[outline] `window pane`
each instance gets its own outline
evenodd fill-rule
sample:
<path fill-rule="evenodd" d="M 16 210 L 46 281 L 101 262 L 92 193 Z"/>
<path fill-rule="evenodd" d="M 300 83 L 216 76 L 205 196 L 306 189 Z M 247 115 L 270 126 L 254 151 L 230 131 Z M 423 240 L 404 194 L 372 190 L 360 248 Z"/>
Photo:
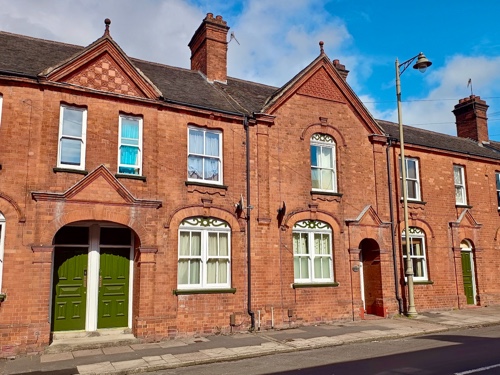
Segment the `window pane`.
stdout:
<path fill-rule="evenodd" d="M 189 153 L 203 154 L 203 148 L 204 144 L 203 139 L 203 132 L 198 130 L 193 129 L 189 129 Z"/>
<path fill-rule="evenodd" d="M 205 154 L 211 156 L 219 156 L 219 134 L 217 133 L 205 132 L 206 138 L 206 143 Z"/>
<path fill-rule="evenodd" d="M 67 139 L 63 138 L 61 141 L 61 164 L 77 165 L 81 165 L 81 150 L 82 144 L 81 140 Z"/>
<path fill-rule="evenodd" d="M 295 257 L 294 260 L 294 279 L 300 279 L 300 259 L 299 257 Z"/>
<path fill-rule="evenodd" d="M 188 176 L 189 178 L 198 179 L 203 179 L 203 158 L 198 156 L 194 156 L 190 155 L 188 158 Z"/>
<path fill-rule="evenodd" d="M 212 284 L 216 283 L 217 281 L 216 276 L 217 278 L 217 260 L 211 260 L 207 262 L 207 283 Z"/>
<path fill-rule="evenodd" d="M 196 256 L 201 256 L 201 232 L 192 232 L 191 235 L 191 255 Z"/>
<path fill-rule="evenodd" d="M 323 170 L 321 171 L 322 177 L 322 184 L 321 189 L 328 190 L 333 190 L 333 171 L 331 170 Z"/>
<path fill-rule="evenodd" d="M 63 117 L 62 132 L 63 136 L 68 136 L 81 137 L 82 135 L 83 114 L 83 110 L 79 110 L 63 107 Z"/>
<path fill-rule="evenodd" d="M 188 271 L 189 261 L 187 260 L 179 260 L 178 265 L 178 283 L 181 284 L 188 284 Z"/>
<path fill-rule="evenodd" d="M 200 266 L 201 261 L 197 260 L 191 260 L 190 263 L 190 284 L 200 284 L 200 271 L 201 267 Z"/>
<path fill-rule="evenodd" d="M 310 261 L 308 257 L 300 257 L 300 269 L 301 275 L 300 273 L 300 278 L 307 279 L 309 278 L 309 263 Z"/>
<path fill-rule="evenodd" d="M 89 244 L 89 227 L 81 227 L 63 226 L 56 234 L 54 240 L 54 244 L 65 245 L 75 245 L 80 244 L 85 245 Z"/>
<path fill-rule="evenodd" d="M 456 166 L 454 168 L 454 181 L 456 185 L 461 185 L 462 183 L 462 177 L 461 168 Z"/>
<path fill-rule="evenodd" d="M 322 279 L 322 258 L 320 257 L 316 257 L 314 260 L 314 278 L 320 279 L 321 277 Z"/>
<path fill-rule="evenodd" d="M 180 233 L 179 250 L 179 255 L 183 256 L 187 256 L 190 255 L 190 233 L 188 232 L 182 232 Z"/>
<path fill-rule="evenodd" d="M 425 277 L 424 270 L 424 259 L 420 258 L 412 258 L 412 259 L 414 274 L 415 277 Z"/>
<path fill-rule="evenodd" d="M 459 203 L 463 203 L 464 201 L 464 194 L 463 187 L 459 186 L 455 188 L 456 194 L 456 202 Z"/>
<path fill-rule="evenodd" d="M 321 159 L 320 164 L 321 162 L 321 167 L 326 168 L 332 168 L 333 166 L 332 149 L 328 147 L 321 147 Z"/>
<path fill-rule="evenodd" d="M 100 232 L 100 245 L 131 245 L 131 232 L 129 228 L 113 228 L 101 227 Z"/>
<path fill-rule="evenodd" d="M 208 255 L 211 256 L 217 256 L 218 254 L 218 242 L 217 233 L 209 233 L 208 236 Z"/>
<path fill-rule="evenodd" d="M 331 277 L 331 261 L 330 259 L 325 257 L 324 259 L 323 257 L 322 268 L 322 277 L 326 279 L 326 278 L 330 279 Z"/>
<path fill-rule="evenodd" d="M 130 146 L 126 146 L 122 145 L 120 148 L 120 164 L 135 166 L 139 165 L 138 164 L 138 160 L 139 150 L 137 147 Z M 137 172 L 138 174 L 138 169 Z"/>
<path fill-rule="evenodd" d="M 205 168 L 204 179 L 207 180 L 217 181 L 219 177 L 219 159 L 205 158 Z"/>
<path fill-rule="evenodd" d="M 228 240 L 228 234 L 226 233 L 219 233 L 219 255 L 222 256 L 227 256 L 229 255 Z"/>
<path fill-rule="evenodd" d="M 500 190 L 500 173 L 496 173 L 496 189 L 499 190 Z"/>
<path fill-rule="evenodd" d="M 413 181 L 407 180 L 407 186 L 408 198 L 413 199 L 417 199 L 417 185 L 415 181 Z"/>
<path fill-rule="evenodd" d="M 317 188 L 317 189 L 321 188 L 320 183 L 320 170 L 318 169 L 312 169 L 311 172 L 312 188 Z"/>
<path fill-rule="evenodd" d="M 407 160 L 407 177 L 413 179 L 417 179 L 416 162 L 417 161 L 411 160 Z"/>
<path fill-rule="evenodd" d="M 320 147 L 313 145 L 312 144 L 310 148 L 311 160 L 311 165 L 316 167 L 319 166 L 320 152 Z"/>
<path fill-rule="evenodd" d="M 121 140 L 122 144 L 137 146 L 139 145 L 139 121 L 137 120 L 125 118 L 122 117 L 121 128 Z"/>
<path fill-rule="evenodd" d="M 227 277 L 228 279 L 228 261 L 226 260 L 221 259 L 220 261 L 219 259 L 219 266 L 218 283 L 226 283 L 228 282 Z"/>

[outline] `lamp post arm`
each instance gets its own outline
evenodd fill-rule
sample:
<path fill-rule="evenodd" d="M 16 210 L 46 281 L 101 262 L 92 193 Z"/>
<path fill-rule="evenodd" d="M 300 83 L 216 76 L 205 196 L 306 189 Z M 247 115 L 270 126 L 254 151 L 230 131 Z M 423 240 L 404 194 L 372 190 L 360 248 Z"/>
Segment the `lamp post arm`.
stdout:
<path fill-rule="evenodd" d="M 399 76 L 404 73 L 405 70 L 411 65 L 414 60 L 418 58 L 420 54 L 417 55 L 407 60 L 400 64 L 398 63 L 398 59 L 396 59 L 396 63 L 397 67 L 396 68 L 399 73 Z"/>

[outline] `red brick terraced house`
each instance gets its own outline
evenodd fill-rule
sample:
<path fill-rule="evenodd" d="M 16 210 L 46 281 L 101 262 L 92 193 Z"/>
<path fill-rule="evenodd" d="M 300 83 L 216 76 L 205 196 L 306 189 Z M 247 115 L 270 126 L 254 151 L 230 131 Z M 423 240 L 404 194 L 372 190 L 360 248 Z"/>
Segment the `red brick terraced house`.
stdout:
<path fill-rule="evenodd" d="M 278 328 L 364 318 L 366 313 L 385 317 L 405 312 L 407 303 L 402 243 L 410 240 L 415 276 L 415 302 L 418 311 L 500 305 L 500 287 L 494 281 L 499 269 L 499 239 L 500 145 L 488 139 L 486 103 L 474 95 L 455 105 L 458 137 L 406 127 L 406 166 L 408 174 L 410 233 L 403 233 L 398 130 L 395 124 L 374 119 L 347 83 L 346 67 L 325 55 L 321 42 L 319 56 L 281 88 L 227 77 L 227 24 L 221 17 L 208 14 L 190 41 L 191 69 L 182 69 L 130 58 L 112 38 L 106 19 L 104 36 L 83 47 L 0 32 L 0 343 L 2 358 L 45 349 L 59 332 L 99 332 L 108 328 L 131 333 L 146 342 L 197 334 Z"/>

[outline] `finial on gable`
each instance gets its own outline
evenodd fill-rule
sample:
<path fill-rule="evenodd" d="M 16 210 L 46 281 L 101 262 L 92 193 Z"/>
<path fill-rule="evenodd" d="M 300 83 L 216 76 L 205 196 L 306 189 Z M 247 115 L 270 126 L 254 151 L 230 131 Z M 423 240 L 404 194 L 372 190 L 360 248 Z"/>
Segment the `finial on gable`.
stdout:
<path fill-rule="evenodd" d="M 320 54 L 322 55 L 324 54 L 324 50 L 323 45 L 324 47 L 324 42 L 322 41 L 319 42 L 320 50 Z"/>
<path fill-rule="evenodd" d="M 105 30 L 104 35 L 110 36 L 108 35 L 110 35 L 109 30 L 109 25 L 111 24 L 111 20 L 108 18 L 107 17 L 104 21 L 105 25 Z"/>

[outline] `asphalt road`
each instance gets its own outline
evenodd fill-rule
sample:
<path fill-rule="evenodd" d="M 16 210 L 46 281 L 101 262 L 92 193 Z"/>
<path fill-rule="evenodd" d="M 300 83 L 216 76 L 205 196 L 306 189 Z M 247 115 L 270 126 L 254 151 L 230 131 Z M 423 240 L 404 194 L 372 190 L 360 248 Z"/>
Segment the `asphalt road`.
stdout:
<path fill-rule="evenodd" d="M 196 374 L 211 375 L 262 375 L 266 374 L 279 375 L 285 374 L 300 375 L 361 375 L 366 374 L 373 375 L 432 374 L 485 375 L 500 374 L 500 326 L 487 327 L 444 332 L 446 333 L 394 340 L 347 345 L 290 353 L 273 355 L 238 361 L 166 370 L 151 373 L 161 375 L 192 375 Z"/>

